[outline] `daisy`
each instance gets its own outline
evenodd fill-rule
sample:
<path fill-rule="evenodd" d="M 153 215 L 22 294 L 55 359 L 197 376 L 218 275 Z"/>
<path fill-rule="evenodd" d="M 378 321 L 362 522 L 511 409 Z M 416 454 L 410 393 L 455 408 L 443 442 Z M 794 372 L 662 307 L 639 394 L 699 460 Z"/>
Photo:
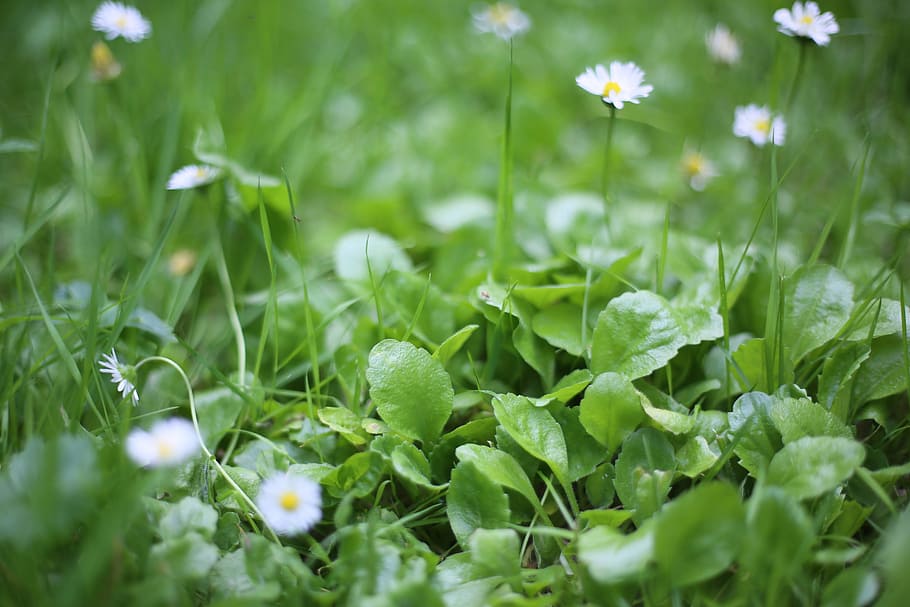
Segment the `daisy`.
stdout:
<path fill-rule="evenodd" d="M 140 466 L 153 468 L 179 465 L 189 459 L 199 450 L 199 443 L 193 424 L 184 418 L 175 417 L 155 422 L 148 431 L 137 428 L 132 430 L 126 438 L 126 450 L 129 457 Z"/>
<path fill-rule="evenodd" d="M 145 19 L 137 9 L 131 6 L 127 6 L 119 2 L 105 1 L 98 8 L 93 15 L 91 21 L 93 29 L 104 33 L 108 41 L 120 36 L 130 42 L 138 42 L 151 35 L 151 23 Z"/>
<path fill-rule="evenodd" d="M 169 190 L 178 190 L 189 189 L 208 184 L 220 177 L 221 172 L 218 168 L 206 165 L 189 165 L 181 168 L 174 172 L 169 178 L 166 187 Z"/>
<path fill-rule="evenodd" d="M 102 359 L 99 363 L 102 373 L 110 374 L 112 383 L 117 384 L 117 390 L 121 393 L 124 398 L 131 396 L 134 405 L 138 405 L 139 399 L 138 391 L 132 381 L 135 379 L 136 373 L 135 368 L 130 365 L 126 365 L 120 362 L 113 348 L 111 354 L 103 354 Z"/>
<path fill-rule="evenodd" d="M 623 63 L 615 61 L 610 64 L 609 70 L 599 63 L 593 69 L 589 67 L 580 75 L 576 79 L 576 84 L 588 92 L 600 96 L 604 103 L 611 105 L 617 109 L 622 109 L 625 102 L 638 104 L 640 99 L 648 96 L 654 88 L 650 85 L 641 85 L 645 74 L 638 66 L 631 62 Z"/>
<path fill-rule="evenodd" d="M 518 8 L 503 2 L 499 2 L 473 13 L 473 24 L 480 33 L 492 33 L 504 40 L 509 40 L 516 35 L 521 34 L 528 30 L 531 24 L 530 18 Z"/>
<path fill-rule="evenodd" d="M 772 116 L 770 109 L 766 106 L 758 106 L 754 104 L 737 107 L 735 111 L 735 117 L 733 130 L 735 136 L 748 138 L 756 145 L 761 147 L 770 141 L 774 144 L 780 146 L 784 144 L 786 133 L 786 124 L 780 115 Z"/>
<path fill-rule="evenodd" d="M 91 48 L 91 59 L 92 77 L 97 81 L 105 81 L 114 79 L 121 73 L 122 69 L 121 65 L 115 59 L 110 49 L 104 42 L 96 41 Z"/>
<path fill-rule="evenodd" d="M 713 163 L 700 152 L 689 150 L 684 155 L 682 161 L 682 167 L 685 174 L 689 180 L 690 187 L 696 191 L 700 191 L 704 190 L 708 182 L 719 174 L 718 173 Z"/>
<path fill-rule="evenodd" d="M 741 54 L 739 43 L 737 39 L 724 24 L 719 24 L 707 34 L 705 39 L 709 54 L 715 61 L 731 65 L 735 64 L 739 61 Z"/>
<path fill-rule="evenodd" d="M 321 520 L 321 488 L 319 484 L 305 477 L 282 473 L 265 479 L 261 484 L 256 499 L 256 503 L 269 527 L 281 535 L 294 535 L 305 532 Z"/>
<path fill-rule="evenodd" d="M 774 13 L 773 18 L 778 25 L 778 30 L 786 35 L 791 36 L 810 39 L 818 45 L 827 46 L 830 41 L 830 36 L 839 32 L 839 26 L 831 12 L 821 13 L 817 3 L 813 2 L 794 2 L 791 10 L 779 9 Z"/>

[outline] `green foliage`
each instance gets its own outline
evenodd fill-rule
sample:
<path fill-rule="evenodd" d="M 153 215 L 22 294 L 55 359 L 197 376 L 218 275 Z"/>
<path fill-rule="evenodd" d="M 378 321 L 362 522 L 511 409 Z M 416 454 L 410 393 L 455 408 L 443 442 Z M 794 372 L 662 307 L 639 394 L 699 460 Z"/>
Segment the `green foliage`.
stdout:
<path fill-rule="evenodd" d="M 599 3 L 527 3 L 533 28 L 511 42 L 473 33 L 465 3 L 259 2 L 146 3 L 139 8 L 154 26 L 148 41 L 106 40 L 119 72 L 98 72 L 102 33 L 91 29 L 92 2 L 38 3 L 6 2 L 0 158 L 0 605 L 355 605 L 359 606 L 900 605 L 906 603 L 910 485 L 907 180 L 910 62 L 904 48 L 910 9 L 902 3 L 824 3 L 843 28 L 825 48 L 777 33 L 768 3 L 613 3 L 607 19 Z M 207 449 L 176 465 L 135 465 L 136 429 L 173 416 L 190 418 Z M 617 60 L 639 64 L 654 94 L 614 112 L 570 81 L 585 67 Z M 265 482 L 274 476 L 318 485 L 318 515 L 307 530 L 278 535 L 272 515 L 294 511 L 295 494 L 269 498 Z M 784 146 L 757 146 L 730 133 L 736 105 L 763 104 L 788 122 Z M 730 27 L 744 51 L 738 64 L 717 66 L 705 50 L 705 36 L 719 20 Z M 170 173 L 193 162 L 217 167 L 218 180 L 183 192 L 165 189 Z M 138 406 L 99 369 L 100 357 L 114 350 L 141 396 Z M 716 175 L 703 184 L 692 181 L 692 150 L 709 160 Z M 175 450 L 166 441 L 153 443 L 161 462 Z"/>

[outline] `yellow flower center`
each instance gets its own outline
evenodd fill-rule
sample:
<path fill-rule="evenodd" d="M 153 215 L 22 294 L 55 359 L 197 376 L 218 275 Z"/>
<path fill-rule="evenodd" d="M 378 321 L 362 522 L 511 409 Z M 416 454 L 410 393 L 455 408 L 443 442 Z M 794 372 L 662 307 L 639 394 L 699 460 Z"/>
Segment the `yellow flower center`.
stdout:
<path fill-rule="evenodd" d="M 157 444 L 157 450 L 159 458 L 163 460 L 167 460 L 173 455 L 174 451 L 173 446 L 168 442 L 163 440 L 159 440 Z"/>
<path fill-rule="evenodd" d="M 814 19 L 812 16 L 808 15 L 803 15 L 800 20 L 801 23 L 805 25 L 810 25 L 813 23 Z"/>
<path fill-rule="evenodd" d="M 299 498 L 297 494 L 291 491 L 286 491 L 282 493 L 279 499 L 279 503 L 282 508 L 287 511 L 292 511 L 296 509 L 299 504 Z"/>
<path fill-rule="evenodd" d="M 499 25 L 507 25 L 512 9 L 507 5 L 502 3 L 498 3 L 489 8 L 489 18 L 495 23 Z"/>
<path fill-rule="evenodd" d="M 207 175 L 207 174 L 205 169 L 201 167 L 197 167 L 196 170 L 196 178 L 200 180 L 205 179 Z"/>
<path fill-rule="evenodd" d="M 691 153 L 685 158 L 684 165 L 685 171 L 691 176 L 698 175 L 703 171 L 704 163 L 704 159 L 702 155 L 698 153 Z"/>
<path fill-rule="evenodd" d="M 604 87 L 602 97 L 608 97 L 611 92 L 618 94 L 621 92 L 621 88 L 617 82 L 613 81 L 608 81 Z"/>
<path fill-rule="evenodd" d="M 114 22 L 118 29 L 123 30 L 127 27 L 128 21 L 126 15 L 119 15 L 114 21 Z"/>
<path fill-rule="evenodd" d="M 756 130 L 766 134 L 770 132 L 770 121 L 766 119 L 756 121 L 754 126 Z"/>

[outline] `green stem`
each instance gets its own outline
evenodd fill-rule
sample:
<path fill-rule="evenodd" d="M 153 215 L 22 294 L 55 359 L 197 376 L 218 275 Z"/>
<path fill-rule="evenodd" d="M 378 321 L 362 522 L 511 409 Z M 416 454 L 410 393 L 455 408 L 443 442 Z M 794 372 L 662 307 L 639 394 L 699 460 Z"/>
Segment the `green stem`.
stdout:
<path fill-rule="evenodd" d="M 174 368 L 182 378 L 188 394 L 192 422 L 200 447 L 206 456 L 225 480 L 260 519 L 274 541 L 280 545 L 280 540 L 268 524 L 264 516 L 254 502 L 232 478 L 218 461 L 210 450 L 206 446 L 199 426 L 193 390 L 186 374 L 176 362 L 169 358 L 161 356 L 149 356 L 135 365 L 136 371 L 145 364 L 151 362 L 161 362 Z"/>
<path fill-rule="evenodd" d="M 806 59 L 806 49 L 810 43 L 806 40 L 802 38 L 798 39 L 799 51 L 796 70 L 794 75 L 794 79 L 788 94 L 787 100 L 784 106 L 784 111 L 789 111 L 796 96 L 799 86 Z"/>
<path fill-rule="evenodd" d="M 514 237 L 513 228 L 514 206 L 512 179 L 513 159 L 511 135 L 511 121 L 513 74 L 513 44 L 510 38 L 509 43 L 509 58 L 508 83 L 504 114 L 504 131 L 501 150 L 497 203 L 496 226 L 496 236 L 494 254 L 494 274 L 497 279 L 507 281 L 507 271 L 513 252 L 514 246 L 513 241 Z"/>
<path fill-rule="evenodd" d="M 234 297 L 223 249 L 217 230 L 215 230 L 216 244 L 215 257 L 216 267 L 223 292 L 229 320 L 234 335 L 237 352 L 239 377 L 238 384 L 242 389 L 245 385 L 246 361 L 246 353 L 245 342 L 241 324 L 236 309 Z"/>
<path fill-rule="evenodd" d="M 610 205 L 609 184 L 610 161 L 613 136 L 615 128 L 616 108 L 612 104 L 608 104 L 610 109 L 610 114 L 608 122 L 606 141 L 604 156 L 601 188 L 604 204 L 605 220 L 609 226 Z"/>

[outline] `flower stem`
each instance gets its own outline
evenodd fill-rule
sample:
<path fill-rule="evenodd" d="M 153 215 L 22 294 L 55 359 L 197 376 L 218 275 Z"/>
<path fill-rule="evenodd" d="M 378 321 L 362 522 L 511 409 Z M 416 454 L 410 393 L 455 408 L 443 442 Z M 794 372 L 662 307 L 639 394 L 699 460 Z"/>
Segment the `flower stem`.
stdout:
<path fill-rule="evenodd" d="M 193 390 L 186 374 L 176 362 L 169 358 L 161 356 L 149 356 L 135 365 L 136 371 L 145 364 L 151 362 L 161 362 L 174 368 L 181 377 L 187 390 L 192 421 L 199 445 L 206 456 L 225 480 L 237 493 L 262 522 L 274 541 L 281 546 L 280 540 L 268 524 L 265 518 L 254 502 L 233 479 L 218 461 L 213 454 L 206 446 L 199 426 Z"/>
<path fill-rule="evenodd" d="M 510 38 L 509 43 L 509 61 L 507 93 L 505 102 L 504 119 L 504 130 L 501 150 L 500 169 L 497 200 L 496 229 L 494 248 L 494 276 L 501 280 L 507 280 L 506 273 L 514 250 L 513 216 L 514 218 L 512 179 L 512 163 L 511 119 L 513 75 L 513 44 Z"/>
<path fill-rule="evenodd" d="M 794 75 L 794 79 L 788 94 L 787 100 L 784 106 L 785 112 L 790 109 L 795 98 L 802 78 L 801 78 L 806 60 L 806 49 L 808 46 L 808 42 L 804 40 L 800 39 L 798 41 L 799 51 L 796 70 Z"/>
<path fill-rule="evenodd" d="M 215 259 L 217 271 L 221 284 L 230 324 L 235 338 L 238 362 L 238 385 L 243 389 L 246 379 L 246 353 L 245 342 L 241 324 L 236 310 L 235 301 L 221 241 L 216 228 L 215 232 L 217 243 L 215 254 Z"/>
<path fill-rule="evenodd" d="M 609 224 L 610 199 L 609 190 L 609 183 L 610 162 L 613 134 L 615 129 L 616 107 L 609 103 L 610 113 L 607 129 L 606 143 L 605 147 L 601 188 L 603 197 L 605 216 L 605 220 Z"/>

